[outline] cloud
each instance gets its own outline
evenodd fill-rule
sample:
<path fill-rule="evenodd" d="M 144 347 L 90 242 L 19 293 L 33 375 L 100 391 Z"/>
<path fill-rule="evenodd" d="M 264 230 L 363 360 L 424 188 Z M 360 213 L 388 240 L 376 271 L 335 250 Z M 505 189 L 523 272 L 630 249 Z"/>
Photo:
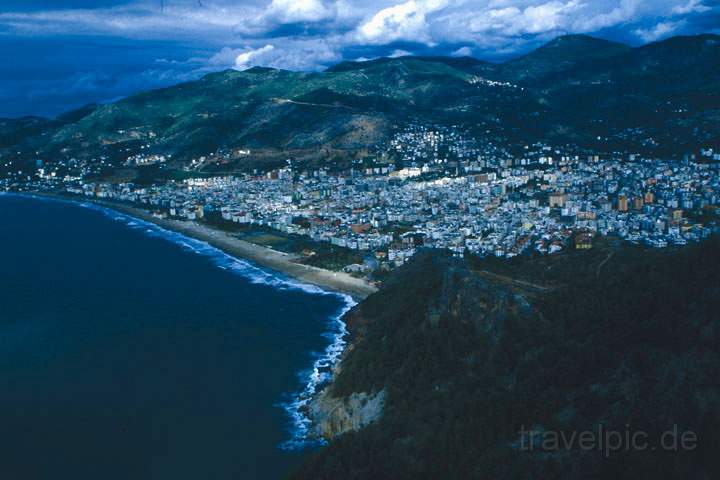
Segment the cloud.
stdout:
<path fill-rule="evenodd" d="M 201 34 L 210 39 L 229 35 L 234 27 L 248 18 L 247 9 L 229 8 L 222 5 L 212 3 L 204 4 L 201 8 L 197 2 L 180 2 L 169 4 L 161 10 L 156 3 L 135 2 L 112 7 L 89 9 L 65 9 L 22 12 L 0 12 L 0 28 L 16 34 L 35 35 L 96 35 L 140 39 L 176 39 L 182 37 L 190 37 Z"/>
<path fill-rule="evenodd" d="M 265 64 L 269 63 L 269 59 L 273 58 L 275 49 L 274 45 L 269 44 L 260 48 L 249 50 L 238 55 L 235 60 L 235 67 L 241 70 L 249 68 L 256 65 Z"/>
<path fill-rule="evenodd" d="M 405 50 L 401 49 L 397 49 L 388 55 L 389 58 L 398 58 L 402 57 L 411 56 L 413 55 L 412 52 Z"/>
<path fill-rule="evenodd" d="M 274 18 L 280 23 L 316 22 L 328 18 L 330 12 L 323 4 L 320 0 L 273 0 L 267 10 L 267 15 Z"/>
<path fill-rule="evenodd" d="M 559 1 L 553 1 L 540 5 L 527 7 L 520 18 L 521 22 L 521 28 L 523 32 L 532 34 L 556 30 L 560 28 L 564 28 L 567 24 L 567 18 L 572 14 L 582 8 L 582 4 L 575 0 L 564 3 Z"/>
<path fill-rule="evenodd" d="M 669 36 L 686 23 L 683 21 L 678 21 L 674 22 L 668 21 L 658 23 L 651 28 L 647 29 L 642 29 L 644 28 L 634 30 L 633 33 L 646 42 L 653 42 Z"/>
<path fill-rule="evenodd" d="M 451 56 L 456 57 L 463 57 L 472 56 L 473 52 L 471 48 L 467 46 L 464 46 L 452 52 L 451 51 Z"/>
<path fill-rule="evenodd" d="M 678 15 L 684 15 L 692 13 L 700 13 L 712 10 L 711 8 L 703 4 L 701 0 L 688 0 L 687 3 L 677 6 L 672 9 L 672 13 Z"/>
<path fill-rule="evenodd" d="M 386 44 L 401 40 L 426 43 L 431 45 L 436 43 L 429 36 L 429 25 L 427 19 L 428 14 L 441 10 L 450 3 L 445 0 L 410 0 L 404 3 L 385 8 L 377 12 L 367 21 L 358 27 L 355 37 L 361 42 L 372 44 Z"/>
<path fill-rule="evenodd" d="M 62 35 L 116 37 L 139 41 L 152 40 L 211 45 L 216 51 L 251 52 L 272 44 L 276 51 L 262 51 L 252 58 L 270 62 L 278 66 L 280 57 L 287 61 L 286 68 L 301 65 L 314 70 L 332 59 L 386 56 L 399 49 L 414 53 L 450 54 L 463 45 L 479 56 L 503 56 L 526 50 L 561 34 L 606 32 L 607 37 L 618 31 L 640 41 L 651 41 L 675 32 L 692 33 L 699 17 L 720 13 L 720 6 L 716 0 L 376 0 L 204 0 L 167 0 L 164 9 L 159 9 L 158 0 L 132 0 L 113 6 L 101 8 L 72 8 L 73 0 L 68 0 L 66 8 L 54 10 L 21 10 L 0 12 L 0 34 L 8 38 L 14 36 L 50 37 Z M 234 61 L 211 55 L 206 57 L 207 67 L 234 65 Z M 308 50 L 308 45 L 318 48 L 317 52 Z M 296 58 L 292 55 L 303 55 L 308 59 Z"/>
<path fill-rule="evenodd" d="M 466 44 L 480 50 L 491 48 L 510 49 L 565 33 L 592 33 L 614 28 L 625 28 L 628 33 L 638 30 L 651 30 L 658 23 L 676 22 L 681 19 L 720 11 L 717 0 L 388 0 L 205 0 L 168 0 L 164 9 L 159 9 L 158 0 L 132 0 L 115 6 L 100 8 L 71 8 L 72 0 L 68 0 L 66 8 L 53 10 L 21 10 L 0 12 L 0 32 L 12 35 L 94 35 L 179 41 L 199 41 L 230 46 L 251 42 L 256 49 L 278 37 L 313 38 L 337 37 L 342 39 L 343 47 L 380 46 L 406 42 L 441 48 L 445 43 Z"/>
<path fill-rule="evenodd" d="M 720 0 L 200 0 L 165 0 L 165 8 L 160 9 L 160 0 L 76 0 L 28 2 L 14 1 L 0 9 L 0 52 L 13 59 L 28 56 L 25 70 L 0 66 L 0 87 L 9 93 L 2 98 L 15 103 L 27 100 L 31 91 L 49 105 L 49 96 L 56 95 L 59 106 L 61 89 L 76 93 L 74 102 L 86 93 L 95 101 L 103 95 L 124 95 L 131 91 L 193 78 L 212 71 L 230 68 L 247 68 L 255 65 L 296 70 L 319 70 L 344 59 L 373 58 L 396 55 L 466 55 L 499 60 L 515 56 L 563 34 L 582 33 L 639 44 L 682 33 L 719 32 L 716 19 L 720 18 Z M 35 82 L 35 77 L 49 79 L 48 62 L 56 69 L 51 83 Z M 45 52 L 52 52 L 64 59 L 56 61 Z M 24 53 L 16 53 L 23 42 Z"/>
<path fill-rule="evenodd" d="M 617 25 L 634 17 L 636 0 L 623 0 L 619 2 L 595 2 L 591 3 L 578 0 L 551 0 L 543 2 L 502 1 L 490 2 L 485 8 L 462 10 L 455 10 L 441 17 L 436 29 L 438 35 L 442 33 L 455 42 L 473 44 L 482 48 L 493 47 L 507 48 L 529 43 L 536 39 L 545 40 L 553 36 L 569 33 L 586 33 Z"/>
<path fill-rule="evenodd" d="M 582 32 L 591 32 L 614 26 L 628 22 L 637 17 L 638 10 L 641 4 L 640 0 L 621 0 L 617 5 L 610 9 L 599 13 L 595 15 L 590 15 L 576 19 L 572 27 L 574 30 Z"/>
<path fill-rule="evenodd" d="M 230 50 L 224 50 L 213 57 L 217 60 L 225 60 L 233 53 L 237 53 L 232 67 L 241 70 L 247 69 L 256 66 L 284 69 L 309 71 L 322 69 L 334 63 L 341 61 L 342 57 L 336 48 L 324 40 L 303 40 L 289 41 L 285 39 L 281 44 L 267 44 L 258 48 L 250 48 L 236 51 Z"/>
<path fill-rule="evenodd" d="M 244 18 L 235 26 L 235 31 L 241 35 L 262 36 L 286 26 L 299 25 L 303 27 L 300 31 L 313 25 L 332 21 L 338 17 L 338 8 L 334 5 L 328 6 L 320 0 L 272 0 L 268 5 L 245 9 Z"/>

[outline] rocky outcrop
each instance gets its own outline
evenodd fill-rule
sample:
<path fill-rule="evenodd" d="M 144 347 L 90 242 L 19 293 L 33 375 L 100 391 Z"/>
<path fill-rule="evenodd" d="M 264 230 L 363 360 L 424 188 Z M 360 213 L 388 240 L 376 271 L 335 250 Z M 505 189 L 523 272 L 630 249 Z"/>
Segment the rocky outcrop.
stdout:
<path fill-rule="evenodd" d="M 310 403 L 308 414 L 313 423 L 312 435 L 329 440 L 349 431 L 357 431 L 380 418 L 382 414 L 386 396 L 385 388 L 373 394 L 362 392 L 339 398 L 331 396 L 331 389 L 326 388 Z"/>

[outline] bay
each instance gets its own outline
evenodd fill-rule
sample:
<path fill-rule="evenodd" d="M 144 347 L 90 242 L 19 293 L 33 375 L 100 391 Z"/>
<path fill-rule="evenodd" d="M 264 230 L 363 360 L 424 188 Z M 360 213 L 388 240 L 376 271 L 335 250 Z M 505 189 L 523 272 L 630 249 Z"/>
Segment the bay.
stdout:
<path fill-rule="evenodd" d="M 350 305 L 348 299 L 291 281 L 228 256 L 207 245 L 111 211 L 65 202 L 0 194 L 0 470 L 6 479 L 62 478 L 85 479 L 183 479 L 282 478 L 307 452 L 302 449 L 284 449 L 279 446 L 303 446 L 300 419 L 290 417 L 297 393 L 307 388 L 313 365 L 327 363 L 323 353 L 343 332 L 336 316 Z"/>

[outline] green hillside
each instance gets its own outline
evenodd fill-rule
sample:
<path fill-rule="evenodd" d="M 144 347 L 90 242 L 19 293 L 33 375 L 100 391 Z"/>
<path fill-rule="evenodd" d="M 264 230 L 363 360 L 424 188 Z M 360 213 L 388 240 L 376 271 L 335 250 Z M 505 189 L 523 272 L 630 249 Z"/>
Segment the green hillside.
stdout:
<path fill-rule="evenodd" d="M 567 35 L 556 39 L 528 54 L 517 59 L 506 62 L 498 67 L 499 74 L 510 81 L 526 83 L 530 84 L 549 75 L 587 68 L 599 60 L 620 56 L 628 53 L 633 49 L 623 44 L 599 39 L 583 35 Z"/>
<path fill-rule="evenodd" d="M 693 37 L 680 37 L 637 48 L 584 36 L 561 37 L 529 54 L 499 65 L 470 58 L 407 57 L 360 62 L 344 62 L 324 72 L 306 73 L 263 68 L 212 73 L 199 80 L 136 95 L 109 105 L 92 105 L 50 121 L 38 118 L 0 121 L 0 154 L 20 165 L 39 160 L 52 161 L 73 158 L 91 162 L 102 157 L 109 169 L 121 166 L 127 158 L 138 153 L 170 156 L 169 168 L 181 169 L 199 157 L 211 158 L 198 167 L 205 171 L 231 172 L 282 165 L 289 157 L 302 164 L 344 167 L 386 141 L 396 128 L 412 121 L 433 124 L 463 125 L 479 138 L 511 146 L 540 140 L 606 150 L 622 149 L 646 150 L 653 155 L 678 155 L 717 143 L 720 136 L 720 69 L 720 36 L 704 35 Z M 233 155 L 236 150 L 251 151 L 251 155 Z"/>

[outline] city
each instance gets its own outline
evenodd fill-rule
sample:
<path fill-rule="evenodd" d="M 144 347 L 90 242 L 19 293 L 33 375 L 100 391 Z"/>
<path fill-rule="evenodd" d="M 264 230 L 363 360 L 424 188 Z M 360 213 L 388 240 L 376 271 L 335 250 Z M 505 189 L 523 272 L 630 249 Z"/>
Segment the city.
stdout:
<path fill-rule="evenodd" d="M 720 136 L 720 0 L 60 0 L 3 0 L 0 16 L 0 217 L 0 422 L 3 426 L 0 480 L 191 480 L 204 479 L 381 480 L 611 480 L 720 478 Z"/>
<path fill-rule="evenodd" d="M 430 127 L 413 124 L 394 136 L 376 155 L 350 171 L 332 172 L 326 169 L 296 172 L 291 165 L 262 173 L 212 177 L 200 176 L 148 186 L 87 182 L 80 176 L 59 177 L 39 167 L 33 180 L 21 183 L 4 180 L 0 185 L 7 189 L 27 189 L 37 191 L 58 191 L 73 195 L 129 203 L 152 211 L 156 216 L 194 220 L 212 216 L 240 225 L 267 227 L 287 235 L 297 235 L 361 253 L 365 261 L 343 267 L 346 271 L 362 275 L 401 266 L 421 247 L 446 249 L 461 257 L 467 252 L 481 256 L 512 257 L 526 253 L 553 254 L 564 250 L 592 248 L 595 235 L 614 236 L 649 247 L 663 247 L 699 241 L 719 231 L 720 169 L 719 154 L 704 148 L 700 159 L 687 157 L 680 161 L 651 159 L 630 153 L 611 157 L 572 153 L 541 144 L 526 146 L 523 156 L 515 156 L 489 143 L 481 147 L 454 128 Z"/>

